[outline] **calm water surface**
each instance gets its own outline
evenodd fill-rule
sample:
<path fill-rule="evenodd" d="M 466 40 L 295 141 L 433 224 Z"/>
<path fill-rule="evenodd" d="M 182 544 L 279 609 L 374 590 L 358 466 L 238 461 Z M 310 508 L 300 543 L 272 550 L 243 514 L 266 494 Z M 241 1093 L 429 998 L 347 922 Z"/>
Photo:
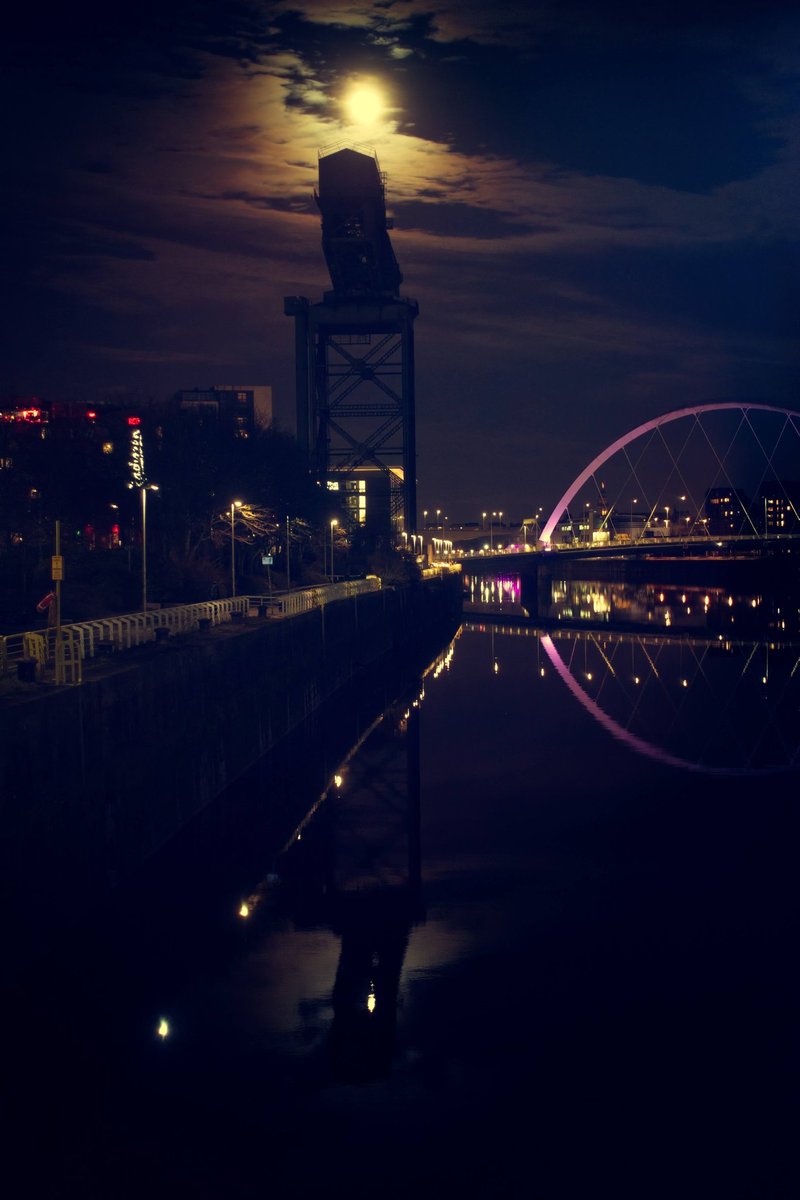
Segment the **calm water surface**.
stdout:
<path fill-rule="evenodd" d="M 795 1155 L 798 1096 L 797 870 L 800 647 L 766 641 L 661 638 L 585 629 L 534 630 L 514 609 L 504 625 L 472 610 L 454 643 L 416 686 L 379 712 L 342 713 L 298 738 L 112 906 L 20 990 L 8 1029 L 13 1145 L 24 1148 L 25 1195 L 126 1196 L 583 1196 L 590 1194 L 772 1198 L 798 1194 Z"/>

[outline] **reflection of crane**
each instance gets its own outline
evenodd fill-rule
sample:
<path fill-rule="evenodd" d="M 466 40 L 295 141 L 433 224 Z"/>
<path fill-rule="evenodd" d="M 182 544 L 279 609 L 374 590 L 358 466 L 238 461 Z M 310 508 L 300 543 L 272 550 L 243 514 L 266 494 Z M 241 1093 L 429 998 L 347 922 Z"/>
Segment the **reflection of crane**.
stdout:
<path fill-rule="evenodd" d="M 312 925 L 325 921 L 342 940 L 333 993 L 333 1020 L 329 1042 L 331 1068 L 337 1077 L 356 1082 L 388 1075 L 394 1050 L 397 992 L 410 930 L 425 917 L 421 897 L 419 777 L 419 719 L 417 707 L 391 709 L 373 727 L 334 777 L 334 782 L 313 818 L 303 828 L 302 837 L 293 838 L 278 864 L 283 904 L 297 924 Z"/>
<path fill-rule="evenodd" d="M 318 205 L 322 216 L 322 245 L 333 286 L 320 303 L 312 304 L 304 297 L 285 297 L 284 311 L 295 318 L 297 437 L 307 454 L 310 469 L 321 485 L 333 487 L 353 502 L 354 518 L 385 534 L 416 533 L 415 405 L 413 323 L 419 311 L 415 301 L 398 296 L 402 278 L 388 234 L 383 177 L 375 155 L 345 147 L 320 156 Z M 366 492 L 366 511 L 358 507 L 353 495 L 359 491 Z"/>

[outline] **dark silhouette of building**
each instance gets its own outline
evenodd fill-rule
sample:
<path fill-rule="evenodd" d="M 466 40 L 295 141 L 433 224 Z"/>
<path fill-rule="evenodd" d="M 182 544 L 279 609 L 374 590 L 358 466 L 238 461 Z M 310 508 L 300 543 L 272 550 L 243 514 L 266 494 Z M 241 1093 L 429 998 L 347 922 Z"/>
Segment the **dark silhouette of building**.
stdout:
<path fill-rule="evenodd" d="M 322 220 L 322 246 L 333 286 L 320 303 L 312 304 L 304 297 L 285 297 L 284 312 L 295 318 L 297 437 L 308 456 L 310 470 L 321 486 L 338 485 L 339 491 L 363 493 L 367 505 L 359 522 L 399 534 L 416 532 L 415 400 L 413 324 L 419 310 L 416 302 L 398 295 L 402 278 L 388 235 L 384 179 L 375 156 L 346 147 L 320 156 L 318 204 Z M 352 489 L 352 480 L 363 481 L 364 489 Z M 376 472 L 383 476 L 383 488 L 374 483 Z"/>

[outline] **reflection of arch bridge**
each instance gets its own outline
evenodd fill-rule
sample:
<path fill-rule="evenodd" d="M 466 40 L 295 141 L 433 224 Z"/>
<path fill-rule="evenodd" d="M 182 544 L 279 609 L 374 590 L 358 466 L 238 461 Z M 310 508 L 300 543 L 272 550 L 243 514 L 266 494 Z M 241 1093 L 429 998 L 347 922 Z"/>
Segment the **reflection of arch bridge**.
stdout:
<path fill-rule="evenodd" d="M 634 752 L 680 770 L 713 775 L 767 775 L 797 770 L 800 765 L 800 738 L 795 717 L 800 685 L 800 645 L 795 641 L 742 640 L 589 630 L 541 629 L 532 624 L 496 625 L 491 621 L 465 624 L 464 630 L 491 636 L 491 652 L 487 657 L 487 670 L 503 672 L 501 638 L 511 636 L 532 639 L 532 678 L 546 685 L 548 678 L 556 677 L 586 713 L 610 735 Z"/>
<path fill-rule="evenodd" d="M 800 534 L 800 412 L 768 404 L 723 401 L 678 409 L 640 424 L 602 450 L 569 485 L 540 530 L 539 541 L 544 548 L 650 546 L 737 540 L 761 542 Z"/>

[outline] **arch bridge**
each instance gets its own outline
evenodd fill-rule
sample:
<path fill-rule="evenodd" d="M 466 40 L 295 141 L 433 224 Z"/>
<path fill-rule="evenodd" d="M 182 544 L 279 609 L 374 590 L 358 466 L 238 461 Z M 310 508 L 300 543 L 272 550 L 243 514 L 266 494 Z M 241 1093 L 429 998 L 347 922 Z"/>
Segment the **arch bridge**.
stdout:
<path fill-rule="evenodd" d="M 800 412 L 786 407 L 757 402 L 718 401 L 674 410 L 636 426 L 603 449 L 571 482 L 543 524 L 530 520 L 523 529 L 523 543 L 538 542 L 539 549 L 579 551 L 608 549 L 617 552 L 666 551 L 677 543 L 703 546 L 737 543 L 744 549 L 770 541 L 800 536 Z"/>

